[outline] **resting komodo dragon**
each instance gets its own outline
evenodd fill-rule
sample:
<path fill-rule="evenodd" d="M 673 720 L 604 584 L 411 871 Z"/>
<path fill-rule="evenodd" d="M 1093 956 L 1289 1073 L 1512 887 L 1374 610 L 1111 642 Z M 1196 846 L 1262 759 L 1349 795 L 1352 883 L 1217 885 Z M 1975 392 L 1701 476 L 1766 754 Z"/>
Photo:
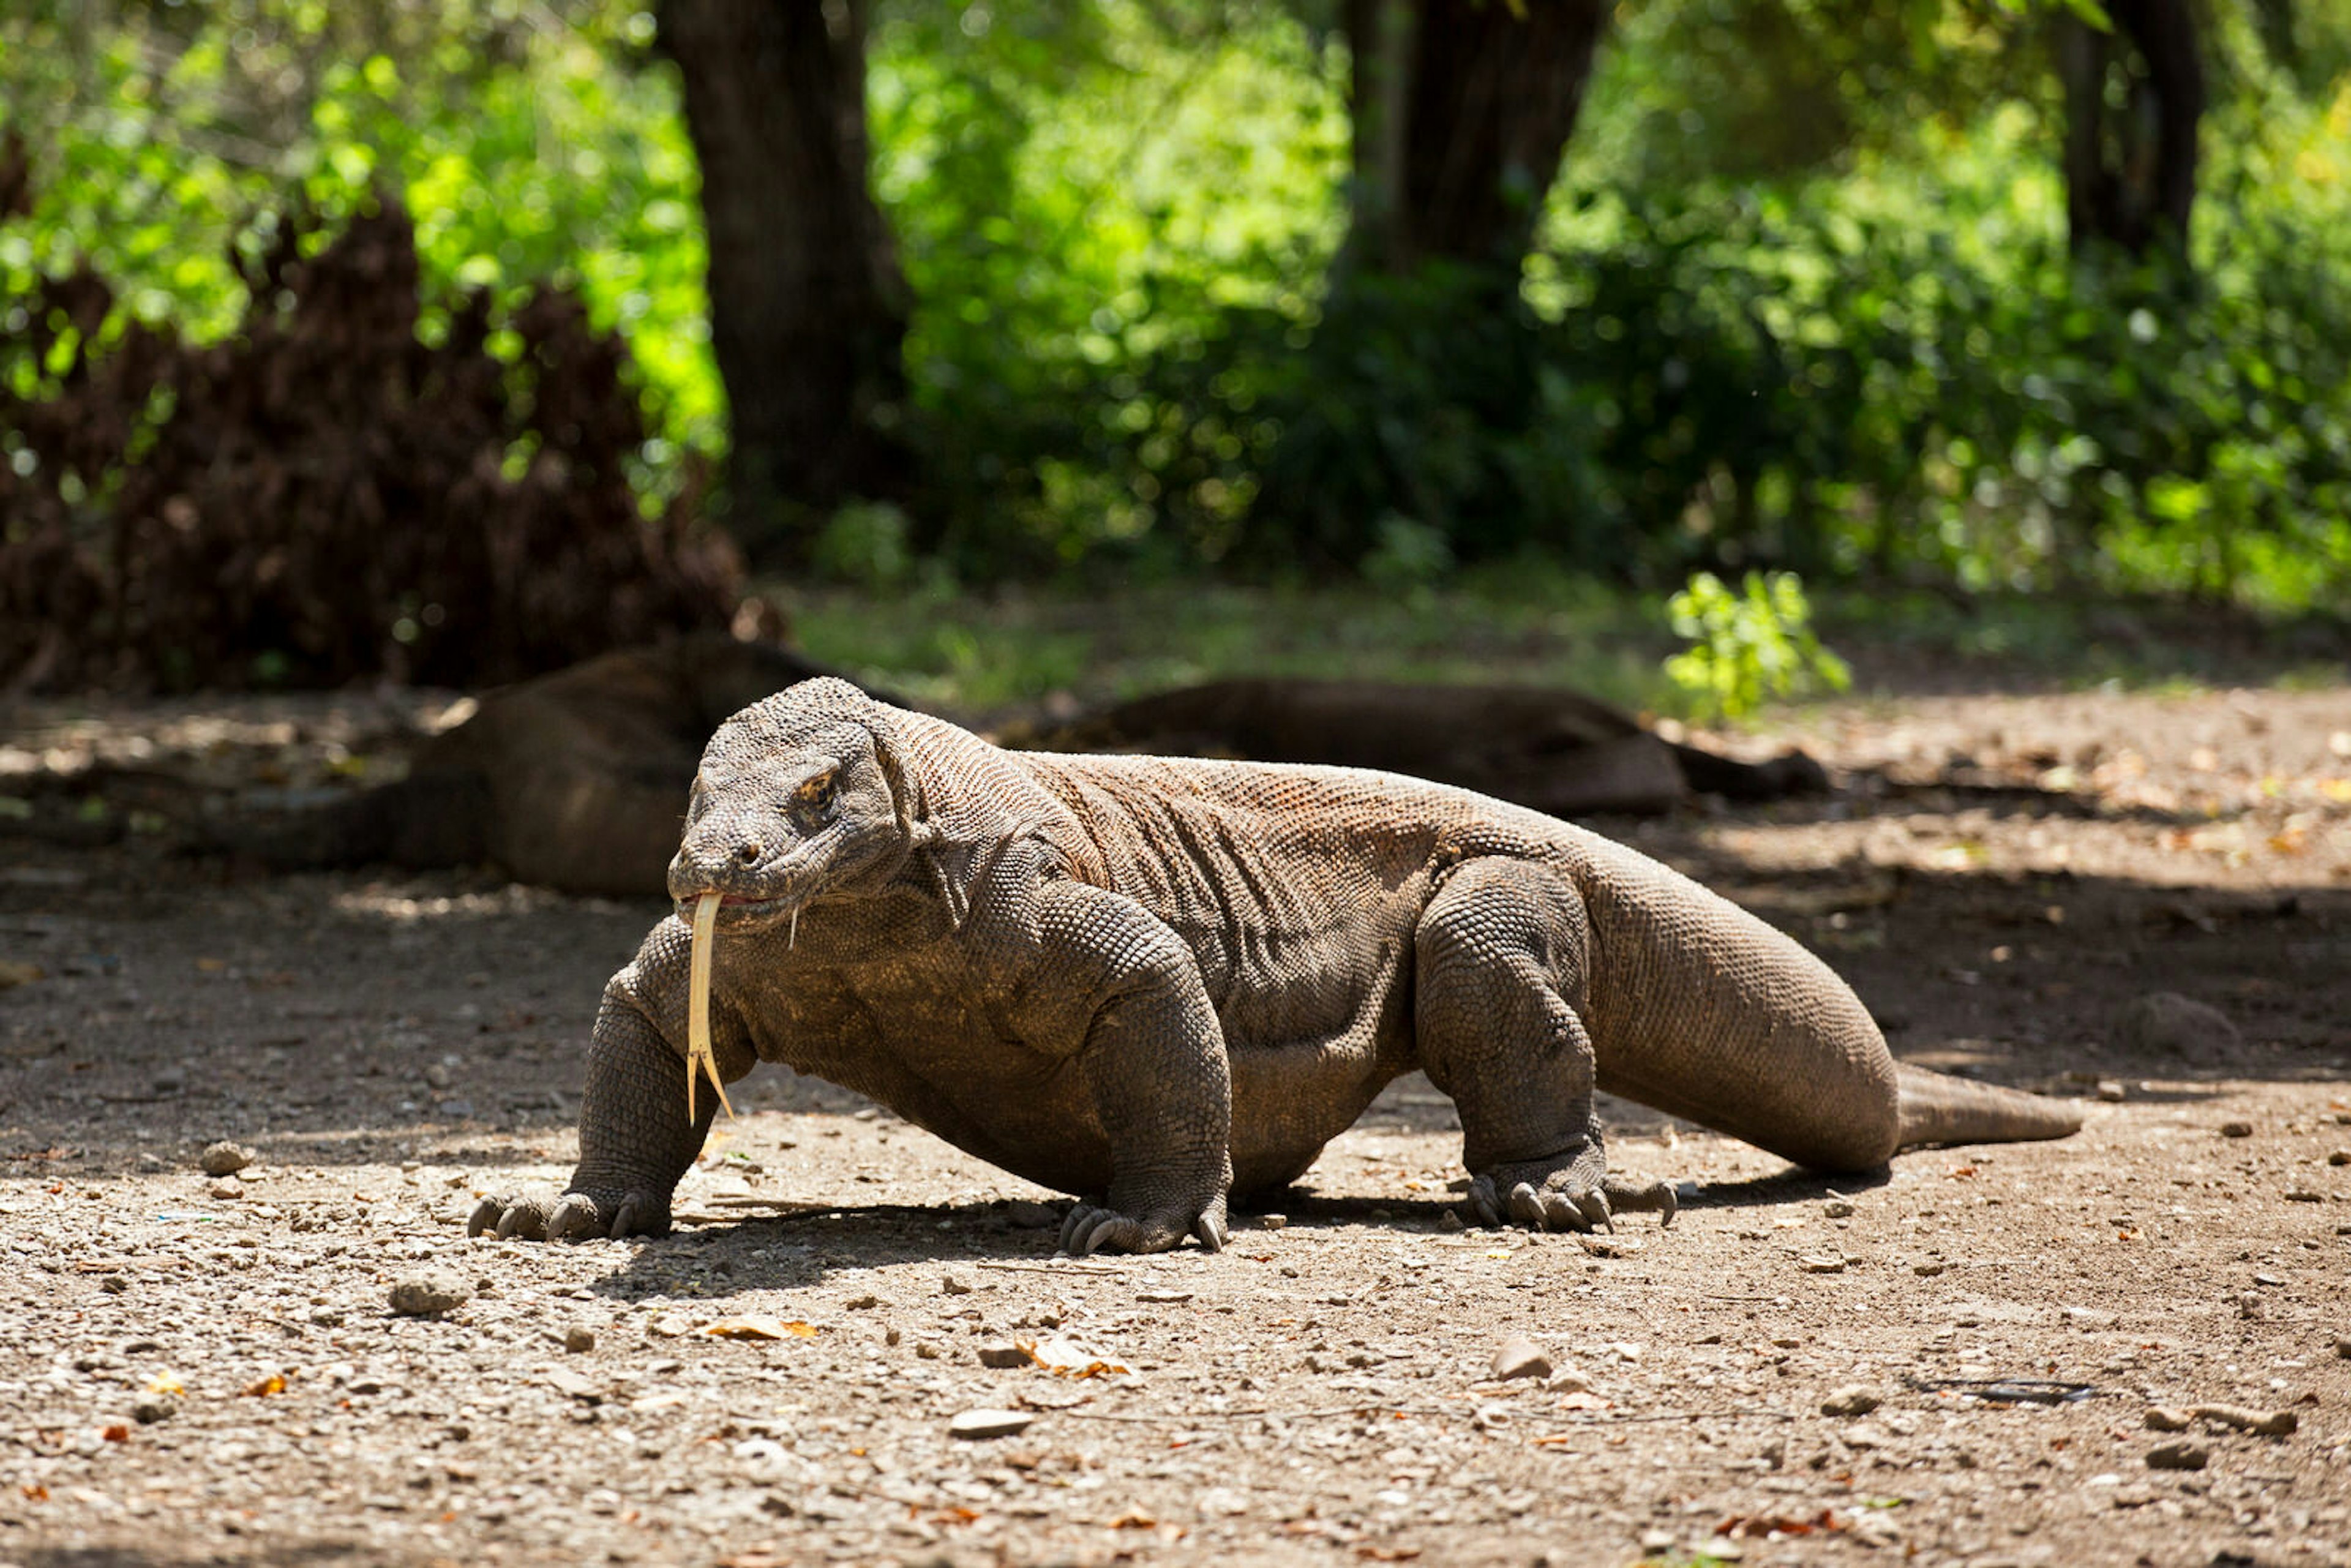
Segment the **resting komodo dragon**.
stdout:
<path fill-rule="evenodd" d="M 1726 1132 L 1808 1167 L 1872 1169 L 1915 1144 L 2053 1138 L 2080 1125 L 2072 1105 L 1897 1066 L 1854 992 L 1797 943 L 1677 873 L 1599 836 L 1492 799 L 1394 775 L 1328 767 L 1015 753 L 823 678 L 763 700 L 722 725 L 704 755 L 669 883 L 677 905 L 608 986 L 593 1033 L 576 1174 L 559 1199 L 490 1198 L 470 1228 L 532 1238 L 665 1232 L 674 1187 L 703 1145 L 715 1104 L 688 1116 L 689 914 L 705 893 L 721 893 L 710 1016 L 715 1063 L 728 1082 L 773 1059 L 862 1092 L 980 1158 L 1080 1199 L 1061 1231 L 1069 1251 L 1222 1245 L 1228 1195 L 1287 1185 L 1396 1077 L 1419 1067 L 1458 1107 L 1473 1207 L 1484 1222 L 1585 1229 L 1628 1207 L 1673 1212 L 1672 1190 L 1609 1177 L 1593 1095 L 1601 1088 Z"/>

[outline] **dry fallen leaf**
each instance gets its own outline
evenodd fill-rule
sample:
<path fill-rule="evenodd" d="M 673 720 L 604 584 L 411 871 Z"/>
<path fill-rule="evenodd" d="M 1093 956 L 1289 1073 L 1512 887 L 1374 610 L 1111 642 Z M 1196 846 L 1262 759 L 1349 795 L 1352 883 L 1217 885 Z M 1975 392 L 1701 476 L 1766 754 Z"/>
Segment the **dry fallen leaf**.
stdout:
<path fill-rule="evenodd" d="M 788 1321 L 766 1314 L 749 1314 L 721 1320 L 704 1328 L 701 1332 L 709 1336 L 758 1340 L 777 1340 L 814 1337 L 820 1332 L 813 1325 L 798 1320 Z"/>
<path fill-rule="evenodd" d="M 39 965 L 15 961 L 0 961 L 0 991 L 41 980 L 46 977 L 46 972 Z"/>
<path fill-rule="evenodd" d="M 157 1373 L 146 1385 L 146 1393 L 157 1396 L 174 1396 L 184 1395 L 185 1389 L 182 1381 L 175 1373 L 167 1370 Z"/>
<path fill-rule="evenodd" d="M 243 1396 L 253 1397 L 263 1397 L 282 1394 L 287 1385 L 284 1375 L 273 1374 L 248 1385 L 241 1391 Z"/>
<path fill-rule="evenodd" d="M 1040 1341 L 1029 1339 L 1016 1339 L 1015 1343 L 1037 1365 L 1058 1376 L 1085 1378 L 1128 1374 L 1128 1366 L 1110 1361 L 1064 1337 Z"/>

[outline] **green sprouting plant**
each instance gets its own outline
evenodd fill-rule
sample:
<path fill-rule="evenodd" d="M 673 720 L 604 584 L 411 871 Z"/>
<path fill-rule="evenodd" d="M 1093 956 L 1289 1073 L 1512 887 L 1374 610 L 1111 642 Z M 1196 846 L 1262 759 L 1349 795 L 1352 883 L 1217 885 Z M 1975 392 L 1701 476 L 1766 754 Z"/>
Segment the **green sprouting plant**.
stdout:
<path fill-rule="evenodd" d="M 1811 624 L 1811 612 L 1800 578 L 1793 572 L 1747 572 L 1740 591 L 1736 592 L 1711 572 L 1699 571 L 1667 603 L 1673 632 L 1696 644 L 1666 659 L 1663 672 L 1702 717 L 1740 718 L 1755 711 L 1765 700 L 1793 695 L 1819 685 L 1840 691 L 1850 685 L 1850 671 L 1844 661 L 1822 645 Z"/>

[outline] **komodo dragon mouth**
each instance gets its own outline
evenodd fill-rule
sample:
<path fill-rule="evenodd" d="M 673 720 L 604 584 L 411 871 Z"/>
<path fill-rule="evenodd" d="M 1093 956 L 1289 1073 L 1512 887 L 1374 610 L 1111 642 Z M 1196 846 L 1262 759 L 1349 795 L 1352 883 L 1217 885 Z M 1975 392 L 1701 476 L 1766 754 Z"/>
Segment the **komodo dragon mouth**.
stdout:
<path fill-rule="evenodd" d="M 730 1120 L 735 1114 L 716 1063 L 710 1040 L 709 1008 L 713 962 L 717 937 L 716 920 L 722 908 L 737 910 L 755 917 L 788 910 L 790 925 L 789 941 L 796 943 L 799 906 L 804 900 L 787 895 L 762 897 L 713 891 L 701 892 L 693 901 L 689 918 L 692 933 L 689 975 L 686 1101 L 689 1124 L 696 1117 L 696 1082 L 706 1074 Z"/>

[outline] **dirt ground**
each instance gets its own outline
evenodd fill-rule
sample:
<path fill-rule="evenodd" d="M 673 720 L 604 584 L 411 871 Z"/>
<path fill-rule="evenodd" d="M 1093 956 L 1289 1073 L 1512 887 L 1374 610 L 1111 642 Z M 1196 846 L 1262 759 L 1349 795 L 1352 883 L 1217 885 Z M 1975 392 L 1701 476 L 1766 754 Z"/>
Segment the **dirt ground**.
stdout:
<path fill-rule="evenodd" d="M 465 1236 L 477 1194 L 562 1181 L 598 990 L 661 910 L 514 889 L 479 875 L 259 877 L 168 852 L 172 817 L 195 799 L 298 799 L 436 705 L 431 696 L 18 709 L 1 732 L 0 1029 L 0 1563 L 1197 1562 L 2351 1563 L 2351 688 L 2158 695 L 1941 696 L 1823 706 L 1792 727 L 1839 775 L 1830 800 L 1610 827 L 1792 929 L 1852 980 L 1905 1058 L 2088 1100 L 2087 1127 L 2063 1143 L 1907 1154 L 1876 1181 L 1832 1182 L 1630 1104 L 1611 1106 L 1614 1166 L 1695 1185 L 1670 1229 L 1641 1216 L 1593 1241 L 1458 1228 L 1451 1108 L 1420 1078 L 1397 1084 L 1270 1215 L 1242 1218 L 1226 1252 L 1075 1261 L 1053 1256 L 1057 1201 L 835 1090 L 765 1067 L 740 1086 L 666 1240 L 540 1246 Z M 424 1280 L 465 1298 L 436 1317 L 395 1314 L 393 1288 Z M 1523 1335 L 1548 1373 L 1498 1380 L 1497 1353 Z M 2158 992 L 2216 1008 L 2138 1019 L 2126 1009 Z M 256 1155 L 231 1177 L 198 1168 L 216 1139 Z M 990 1409 L 1010 1436 L 956 1437 L 956 1416 Z M 2294 1428 L 2262 1436 L 2197 1406 Z"/>

